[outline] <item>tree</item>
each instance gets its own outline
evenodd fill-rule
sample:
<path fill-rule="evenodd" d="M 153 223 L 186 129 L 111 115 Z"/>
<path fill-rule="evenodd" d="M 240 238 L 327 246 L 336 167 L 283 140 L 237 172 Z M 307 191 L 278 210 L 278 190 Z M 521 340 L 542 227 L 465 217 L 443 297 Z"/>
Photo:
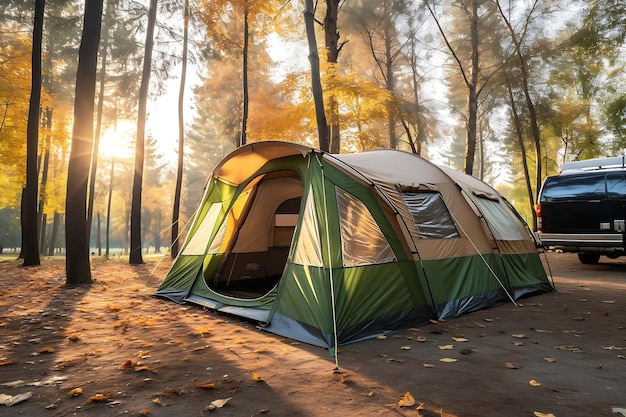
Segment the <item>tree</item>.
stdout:
<path fill-rule="evenodd" d="M 470 0 L 468 5 L 463 4 L 465 15 L 468 21 L 470 37 L 469 42 L 470 53 L 469 68 L 464 64 L 461 56 L 453 46 L 429 0 L 424 0 L 425 3 L 436 24 L 439 31 L 447 47 L 458 67 L 467 91 L 466 110 L 466 137 L 465 146 L 464 171 L 467 174 L 472 175 L 474 170 L 474 161 L 476 148 L 477 132 L 478 98 L 478 79 L 480 71 L 479 58 L 479 40 L 478 36 L 479 14 L 479 0 Z"/>
<path fill-rule="evenodd" d="M 137 121 L 137 131 L 135 149 L 135 167 L 133 179 L 133 186 L 131 208 L 131 221 L 130 254 L 129 258 L 130 264 L 143 264 L 142 251 L 141 226 L 142 196 L 142 186 L 144 162 L 144 149 L 147 101 L 152 61 L 152 54 L 154 42 L 154 31 L 156 20 L 157 6 L 158 0 L 151 0 L 147 25 L 142 77 L 139 93 L 139 97 Z"/>
<path fill-rule="evenodd" d="M 522 45 L 525 39 L 530 24 L 539 5 L 539 0 L 534 0 L 529 8 L 522 26 L 521 32 L 517 34 L 510 18 L 512 10 L 505 11 L 501 4 L 500 0 L 495 0 L 496 5 L 504 23 L 508 30 L 518 62 L 522 92 L 523 91 L 530 120 L 532 136 L 534 140 L 537 164 L 536 165 L 536 180 L 535 187 L 537 199 L 540 191 L 540 186 L 543 179 L 542 170 L 542 164 L 541 135 L 536 108 L 530 90 L 528 64 L 528 58 L 524 55 Z"/>
<path fill-rule="evenodd" d="M 39 223 L 37 211 L 38 207 L 38 169 L 39 117 L 42 79 L 41 74 L 41 61 L 45 0 L 36 0 L 35 5 L 32 54 L 32 82 L 27 131 L 26 178 L 26 185 L 23 192 L 22 205 L 22 255 L 24 259 L 23 266 L 30 266 L 40 265 L 39 248 L 38 240 L 39 236 L 37 227 Z"/>
<path fill-rule="evenodd" d="M 321 150 L 330 151 L 329 132 L 324 106 L 323 93 L 321 82 L 319 56 L 317 48 L 317 43 L 315 33 L 315 13 L 312 0 L 305 0 L 304 18 L 306 35 L 309 49 L 309 60 L 311 68 L 311 85 L 315 106 L 319 146 Z"/>
<path fill-rule="evenodd" d="M 247 128 L 249 109 L 249 91 L 248 74 L 249 40 L 250 36 L 249 29 L 249 0 L 243 0 L 244 4 L 244 27 L 242 55 L 242 101 L 241 134 L 239 144 L 240 147 L 247 143 Z"/>
<path fill-rule="evenodd" d="M 183 109 L 186 78 L 187 65 L 189 17 L 189 1 L 185 0 L 184 7 L 183 46 L 181 76 L 178 101 L 178 123 L 179 129 L 178 158 L 173 207 L 172 214 L 171 237 L 171 257 L 174 258 L 178 255 L 179 249 L 179 229 L 180 205 L 182 189 L 184 153 L 184 113 Z"/>
<path fill-rule="evenodd" d="M 97 60 L 100 35 L 103 0 L 87 0 L 85 6 L 83 32 L 79 52 L 78 70 L 77 68 L 72 143 L 68 168 L 66 210 L 66 285 L 92 284 L 89 254 L 89 243 L 87 225 L 87 188 L 92 148 Z"/>

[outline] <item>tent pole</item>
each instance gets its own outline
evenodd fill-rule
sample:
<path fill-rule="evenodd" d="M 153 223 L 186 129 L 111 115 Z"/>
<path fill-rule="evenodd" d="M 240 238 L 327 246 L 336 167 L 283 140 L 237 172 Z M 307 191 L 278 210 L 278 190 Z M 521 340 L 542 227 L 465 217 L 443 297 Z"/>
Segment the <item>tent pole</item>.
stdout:
<path fill-rule="evenodd" d="M 337 323 L 335 302 L 334 283 L 333 270 L 332 265 L 329 264 L 329 279 L 330 283 L 331 301 L 333 328 L 333 333 L 334 343 L 333 352 L 335 360 L 335 370 L 340 370 L 338 356 L 339 351 L 338 348 Z M 327 251 L 327 259 L 330 264 L 331 259 L 330 240 L 328 229 L 329 231 L 328 214 L 328 207 L 327 203 L 325 183 L 324 167 L 318 156 L 316 154 L 316 158 L 320 166 L 321 171 L 322 189 L 323 198 L 325 210 L 325 219 Z"/>

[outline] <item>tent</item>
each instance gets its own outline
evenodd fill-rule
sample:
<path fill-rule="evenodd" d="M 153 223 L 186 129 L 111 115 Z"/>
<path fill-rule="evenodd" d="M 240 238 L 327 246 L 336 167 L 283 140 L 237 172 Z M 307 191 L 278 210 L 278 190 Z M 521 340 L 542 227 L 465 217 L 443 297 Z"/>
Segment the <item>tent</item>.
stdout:
<path fill-rule="evenodd" d="M 491 187 L 473 177 L 434 164 L 418 156 L 398 150 L 383 149 L 354 154 L 332 154 L 290 142 L 264 141 L 241 146 L 223 159 L 213 171 L 181 251 L 154 295 L 178 302 L 190 302 L 257 321 L 262 329 L 307 343 L 330 348 L 428 323 L 432 319 L 448 318 L 553 289 L 548 280 L 529 229 L 509 203 Z"/>

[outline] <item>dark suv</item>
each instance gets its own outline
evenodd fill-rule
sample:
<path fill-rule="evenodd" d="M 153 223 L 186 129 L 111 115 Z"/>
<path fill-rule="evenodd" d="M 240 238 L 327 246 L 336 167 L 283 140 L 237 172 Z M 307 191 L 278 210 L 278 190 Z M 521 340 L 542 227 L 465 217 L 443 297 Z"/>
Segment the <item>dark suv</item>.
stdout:
<path fill-rule="evenodd" d="M 539 239 L 544 247 L 559 249 L 565 252 L 576 252 L 581 263 L 596 264 L 602 254 L 614 258 L 625 255 L 626 229 L 626 157 L 617 157 L 571 162 L 563 165 L 561 174 L 546 178 L 542 187 L 537 208 L 538 225 L 537 230 Z"/>

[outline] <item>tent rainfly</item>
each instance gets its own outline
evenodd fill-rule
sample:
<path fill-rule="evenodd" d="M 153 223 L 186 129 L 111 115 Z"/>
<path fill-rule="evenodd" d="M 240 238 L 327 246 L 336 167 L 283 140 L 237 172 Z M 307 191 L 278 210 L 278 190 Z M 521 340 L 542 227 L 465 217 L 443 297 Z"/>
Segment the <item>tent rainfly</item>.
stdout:
<path fill-rule="evenodd" d="M 338 346 L 428 323 L 432 319 L 448 318 L 553 289 L 547 277 L 529 229 L 511 205 L 492 188 L 476 178 L 434 164 L 414 154 L 388 149 L 352 154 L 331 154 L 295 143 L 268 141 L 246 144 L 225 157 L 214 169 L 181 251 L 154 295 L 178 302 L 190 302 L 257 321 L 263 330 L 333 350 Z"/>

